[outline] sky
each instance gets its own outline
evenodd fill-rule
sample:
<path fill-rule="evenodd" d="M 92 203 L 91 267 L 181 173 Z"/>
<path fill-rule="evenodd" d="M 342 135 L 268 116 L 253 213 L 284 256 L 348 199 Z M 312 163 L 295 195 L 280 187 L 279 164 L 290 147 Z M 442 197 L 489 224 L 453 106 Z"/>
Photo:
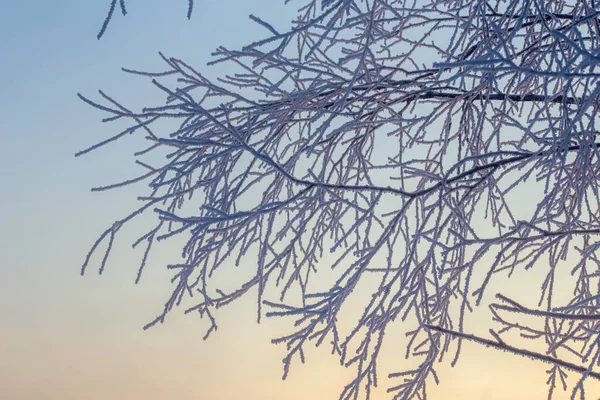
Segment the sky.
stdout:
<path fill-rule="evenodd" d="M 185 60 L 211 78 L 224 72 L 223 68 L 206 68 L 211 52 L 219 45 L 235 48 L 263 36 L 263 30 L 247 18 L 252 13 L 283 29 L 295 14 L 294 3 L 287 6 L 276 0 L 197 0 L 192 20 L 186 20 L 187 0 L 128 0 L 128 16 L 116 15 L 102 40 L 95 39 L 108 9 L 109 0 L 26 1 L 8 1 L 0 15 L 0 163 L 3 181 L 0 201 L 0 399 L 99 399 L 249 399 L 335 399 L 352 376 L 325 348 L 309 350 L 306 365 L 293 364 L 289 379 L 281 381 L 284 348 L 270 344 L 270 339 L 285 328 L 278 322 L 266 321 L 257 326 L 255 302 L 237 303 L 220 314 L 219 330 L 204 342 L 205 322 L 174 311 L 166 323 L 145 331 L 141 328 L 158 314 L 169 291 L 166 265 L 170 248 L 156 253 L 139 285 L 134 284 L 140 252 L 131 250 L 127 236 L 117 243 L 104 274 L 99 277 L 93 268 L 83 278 L 79 273 L 84 257 L 99 234 L 135 206 L 136 188 L 92 194 L 89 188 L 136 175 L 132 155 L 137 142 L 129 139 L 76 159 L 74 154 L 115 131 L 100 122 L 104 115 L 77 99 L 77 92 L 98 100 L 98 88 L 128 104 L 140 105 L 156 93 L 147 80 L 126 75 L 119 68 L 161 70 L 159 51 Z M 430 399 L 473 399 L 489 400 L 545 398 L 545 365 L 510 355 L 496 353 L 467 342 L 458 366 L 440 368 L 441 386 L 431 387 Z M 404 338 L 391 331 L 381 365 L 381 377 L 402 367 Z M 393 383 L 382 378 L 374 400 L 390 398 L 384 390 Z M 567 392 L 556 398 L 568 398 Z"/>

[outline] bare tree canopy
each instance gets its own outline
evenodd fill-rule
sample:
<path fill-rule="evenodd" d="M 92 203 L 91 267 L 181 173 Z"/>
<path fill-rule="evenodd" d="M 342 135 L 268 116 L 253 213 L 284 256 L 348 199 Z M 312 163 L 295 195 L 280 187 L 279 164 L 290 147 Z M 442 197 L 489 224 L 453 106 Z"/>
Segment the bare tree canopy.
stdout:
<path fill-rule="evenodd" d="M 265 37 L 238 50 L 219 47 L 211 64 L 226 63 L 238 71 L 212 82 L 185 61 L 161 54 L 166 68 L 160 72 L 125 71 L 148 78 L 164 96 L 164 104 L 147 104 L 136 112 L 101 91 L 98 101 L 80 94 L 81 99 L 109 115 L 104 121 L 129 120 L 131 127 L 77 154 L 81 155 L 133 133 L 146 143 L 135 156 L 144 173 L 135 178 L 94 190 L 105 190 L 143 181 L 149 190 L 139 197 L 142 206 L 110 226 L 94 244 L 81 270 L 84 274 L 94 252 L 105 252 L 99 268 L 102 273 L 118 231 L 129 221 L 145 213 L 157 223 L 133 244 L 146 246 L 137 280 L 156 241 L 185 237 L 181 259 L 168 266 L 173 272 L 173 291 L 160 315 L 146 327 L 162 322 L 176 305 L 208 322 L 207 338 L 217 327 L 214 310 L 241 299 L 257 301 L 258 315 L 290 319 L 289 334 L 272 341 L 287 346 L 283 376 L 308 345 L 325 345 L 357 374 L 341 391 L 340 399 L 368 398 L 377 380 L 377 362 L 387 329 L 396 324 L 409 337 L 406 356 L 389 375 L 388 390 L 392 399 L 425 398 L 427 384 L 437 381 L 437 363 L 457 363 L 463 340 L 547 362 L 549 399 L 562 388 L 583 399 L 585 379 L 599 379 L 600 347 L 599 183 L 600 159 L 597 120 L 600 92 L 600 10 L 596 1 L 498 0 L 298 0 L 290 3 L 299 11 L 289 30 L 281 32 L 255 15 L 249 17 L 265 29 Z M 494 321 L 482 332 L 473 331 L 472 316 L 480 308 Z M 224 291 L 218 274 L 235 268 Z M 577 383 L 567 388 L 566 372 L 579 376 Z M 105 31 L 117 5 L 114 0 L 101 33 Z M 343 311 L 361 303 L 354 314 Z"/>

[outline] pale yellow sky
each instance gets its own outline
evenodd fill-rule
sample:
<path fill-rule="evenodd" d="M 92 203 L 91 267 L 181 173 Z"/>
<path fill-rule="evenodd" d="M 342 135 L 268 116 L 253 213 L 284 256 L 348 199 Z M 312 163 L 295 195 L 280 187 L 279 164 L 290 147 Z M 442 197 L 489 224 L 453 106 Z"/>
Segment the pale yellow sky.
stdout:
<path fill-rule="evenodd" d="M 61 294 L 57 293 L 53 277 L 46 277 L 48 285 L 36 287 L 47 299 L 41 303 L 23 306 L 21 318 L 13 317 L 0 333 L 1 342 L 0 375 L 4 383 L 0 390 L 6 399 L 143 399 L 156 400 L 175 398 L 183 400 L 206 399 L 234 400 L 241 397 L 251 400 L 271 399 L 276 400 L 337 399 L 341 389 L 352 377 L 352 371 L 339 366 L 337 358 L 330 356 L 327 347 L 307 350 L 307 364 L 294 363 L 288 380 L 281 381 L 283 347 L 270 344 L 270 339 L 288 324 L 267 320 L 257 326 L 253 299 L 222 311 L 219 317 L 219 331 L 206 341 L 202 341 L 205 324 L 192 315 L 184 316 L 174 311 L 166 323 L 146 331 L 140 328 L 161 308 L 160 274 L 157 268 L 141 286 L 127 282 L 128 268 L 116 262 L 105 276 L 90 275 L 85 277 L 74 275 L 67 280 Z M 469 399 L 542 399 L 546 397 L 545 376 L 546 364 L 484 348 L 478 344 L 465 343 L 460 361 L 455 368 L 448 367 L 449 360 L 438 369 L 441 385 L 429 387 L 430 399 L 456 400 Z M 402 369 L 407 364 L 403 357 L 405 341 L 396 329 L 388 331 L 380 363 L 380 388 L 374 392 L 373 400 L 389 399 L 384 389 L 398 382 L 386 378 L 387 373 Z M 589 382 L 586 386 L 588 393 L 600 392 L 600 384 Z M 559 391 L 555 399 L 569 399 L 570 392 Z"/>

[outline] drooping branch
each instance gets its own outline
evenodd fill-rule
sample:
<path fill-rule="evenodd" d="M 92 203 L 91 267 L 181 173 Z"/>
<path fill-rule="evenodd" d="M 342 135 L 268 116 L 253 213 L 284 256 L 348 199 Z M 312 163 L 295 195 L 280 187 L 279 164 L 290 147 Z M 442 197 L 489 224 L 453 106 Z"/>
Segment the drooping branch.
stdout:
<path fill-rule="evenodd" d="M 108 14 L 104 21 L 102 26 L 97 36 L 98 41 L 105 33 L 107 29 L 109 24 L 113 17 L 117 2 L 117 0 L 111 0 L 111 2 Z M 191 20 L 191 17 L 194 5 L 194 0 L 188 0 L 187 18 Z M 123 17 L 127 14 L 126 4 L 125 6 L 126 0 L 118 0 Z"/>
<path fill-rule="evenodd" d="M 600 320 L 600 314 L 574 314 L 551 311 L 537 310 L 526 307 L 511 299 L 498 293 L 495 297 L 508 304 L 509 305 L 494 303 L 490 306 L 496 310 L 501 310 L 515 313 L 519 313 L 548 318 L 555 318 L 563 320 L 592 321 L 596 321 Z"/>
<path fill-rule="evenodd" d="M 499 350 L 505 351 L 510 353 L 551 364 L 560 366 L 579 373 L 584 373 L 591 377 L 600 380 L 600 374 L 592 371 L 585 367 L 576 365 L 566 361 L 548 355 L 535 352 L 525 349 L 518 348 L 507 344 L 502 341 L 486 339 L 470 334 L 463 333 L 440 327 L 431 325 L 423 325 L 428 329 L 453 337 L 470 341 Z"/>

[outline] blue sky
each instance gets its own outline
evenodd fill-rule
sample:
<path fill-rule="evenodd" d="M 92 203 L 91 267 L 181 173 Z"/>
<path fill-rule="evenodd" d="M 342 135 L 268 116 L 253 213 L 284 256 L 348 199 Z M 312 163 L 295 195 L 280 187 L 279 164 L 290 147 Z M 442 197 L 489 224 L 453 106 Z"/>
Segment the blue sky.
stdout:
<path fill-rule="evenodd" d="M 186 20 L 187 0 L 129 0 L 127 17 L 116 15 L 102 41 L 95 38 L 108 9 L 109 1 L 65 0 L 58 2 L 8 1 L 0 15 L 0 133 L 0 148 L 3 183 L 0 198 L 0 320 L 0 397 L 14 399 L 162 399 L 166 398 L 257 399 L 335 399 L 350 376 L 326 350 L 309 352 L 308 366 L 294 365 L 288 382 L 281 382 L 283 349 L 268 343 L 279 324 L 255 324 L 255 304 L 240 304 L 223 313 L 218 334 L 203 343 L 204 324 L 191 317 L 175 316 L 166 324 L 145 332 L 140 328 L 157 314 L 169 289 L 164 283 L 169 276 L 163 269 L 171 249 L 165 248 L 154 257 L 140 285 L 133 285 L 140 253 L 130 249 L 127 232 L 115 249 L 102 278 L 92 269 L 84 278 L 78 274 L 82 262 L 94 239 L 135 205 L 136 188 L 92 194 L 89 188 L 134 176 L 138 172 L 131 156 L 138 143 L 132 137 L 78 159 L 74 153 L 116 132 L 115 128 L 101 123 L 102 113 L 78 100 L 77 92 L 96 99 L 99 89 L 133 107 L 141 107 L 148 98 L 162 98 L 146 79 L 122 73 L 120 67 L 159 71 L 162 67 L 158 51 L 185 60 L 212 78 L 223 72 L 223 68 L 205 68 L 212 51 L 219 45 L 235 48 L 263 35 L 263 29 L 246 18 L 252 13 L 283 29 L 295 15 L 294 7 L 272 0 L 197 0 L 192 20 Z M 431 398 L 474 398 L 489 399 L 528 398 L 533 393 L 544 395 L 544 366 L 496 353 L 481 364 L 480 348 L 465 346 L 464 362 L 444 376 L 448 379 Z M 388 362 L 402 363 L 401 347 L 391 349 Z M 508 393 L 504 381 L 511 381 L 516 391 Z M 377 398 L 385 398 L 385 379 Z"/>

